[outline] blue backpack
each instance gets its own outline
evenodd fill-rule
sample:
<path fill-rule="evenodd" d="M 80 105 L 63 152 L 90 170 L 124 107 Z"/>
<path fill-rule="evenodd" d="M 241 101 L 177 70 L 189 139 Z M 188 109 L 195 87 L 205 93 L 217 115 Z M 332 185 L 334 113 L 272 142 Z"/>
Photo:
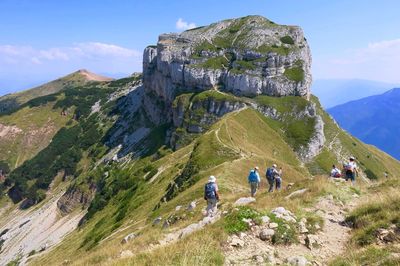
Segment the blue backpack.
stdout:
<path fill-rule="evenodd" d="M 210 182 L 205 185 L 205 198 L 208 199 L 215 199 L 216 197 L 215 184 Z"/>
<path fill-rule="evenodd" d="M 250 182 L 258 182 L 258 178 L 256 173 L 253 169 L 250 173 L 248 178 Z"/>
<path fill-rule="evenodd" d="M 274 178 L 273 173 L 273 169 L 272 168 L 268 168 L 266 172 L 266 178 L 269 180 L 273 180 Z"/>

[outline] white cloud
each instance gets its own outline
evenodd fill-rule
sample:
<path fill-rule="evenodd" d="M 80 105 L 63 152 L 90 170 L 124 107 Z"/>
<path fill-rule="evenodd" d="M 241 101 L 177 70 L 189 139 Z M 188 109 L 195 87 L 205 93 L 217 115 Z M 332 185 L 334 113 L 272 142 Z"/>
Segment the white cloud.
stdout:
<path fill-rule="evenodd" d="M 191 29 L 196 27 L 196 24 L 192 22 L 190 23 L 189 23 L 185 21 L 181 18 L 179 18 L 176 23 L 176 29 L 181 30 L 186 30 Z"/>
<path fill-rule="evenodd" d="M 83 43 L 77 43 L 67 46 L 42 49 L 30 46 L 6 45 L 0 45 L 0 81 L 7 80 L 14 81 L 15 85 L 11 82 L 3 86 L 14 89 L 29 88 L 31 84 L 40 81 L 40 83 L 51 80 L 57 77 L 63 76 L 79 69 L 86 69 L 100 74 L 120 77 L 135 72 L 142 71 L 142 53 L 134 49 L 131 49 L 114 44 L 95 42 L 87 42 Z M 20 87 L 21 80 L 26 80 L 26 87 Z"/>
<path fill-rule="evenodd" d="M 315 59 L 314 72 L 318 78 L 357 78 L 390 82 L 399 83 L 400 79 L 398 68 L 400 60 L 400 39 L 394 39 L 371 43 L 361 48 L 349 50 L 344 53 L 340 56 L 336 58 Z"/>
<path fill-rule="evenodd" d="M 100 59 L 105 57 L 112 58 L 125 58 L 140 57 L 141 53 L 135 50 L 126 48 L 112 44 L 109 44 L 97 42 L 88 42 L 86 43 L 77 43 L 68 47 L 57 47 L 46 49 L 37 49 L 27 46 L 0 45 L 0 61 L 5 61 L 10 58 L 15 63 L 26 62 L 30 61 L 36 64 L 41 63 L 44 61 L 67 61 L 80 58 L 95 58 Z"/>

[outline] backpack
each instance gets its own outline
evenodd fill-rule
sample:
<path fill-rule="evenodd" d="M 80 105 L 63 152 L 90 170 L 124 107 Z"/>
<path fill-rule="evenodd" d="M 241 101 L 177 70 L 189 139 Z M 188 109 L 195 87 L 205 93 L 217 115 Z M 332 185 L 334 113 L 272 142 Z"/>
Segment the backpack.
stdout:
<path fill-rule="evenodd" d="M 346 172 L 353 172 L 354 168 L 353 170 L 353 165 L 349 164 L 346 164 L 344 168 L 345 168 Z"/>
<path fill-rule="evenodd" d="M 273 173 L 273 169 L 272 168 L 268 168 L 266 172 L 266 177 L 268 180 L 272 180 L 274 178 Z"/>
<path fill-rule="evenodd" d="M 216 198 L 215 187 L 214 183 L 213 183 L 210 182 L 205 185 L 205 198 L 208 199 L 214 199 Z"/>
<path fill-rule="evenodd" d="M 249 175 L 249 181 L 252 182 L 258 182 L 258 178 L 256 172 L 253 170 L 252 170 Z"/>

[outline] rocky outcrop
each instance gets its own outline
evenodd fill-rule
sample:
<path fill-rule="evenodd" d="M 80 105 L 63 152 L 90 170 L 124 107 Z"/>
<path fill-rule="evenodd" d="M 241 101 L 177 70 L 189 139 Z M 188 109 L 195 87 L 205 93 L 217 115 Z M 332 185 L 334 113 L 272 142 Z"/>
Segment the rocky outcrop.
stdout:
<path fill-rule="evenodd" d="M 95 185 L 91 185 L 93 186 L 90 186 L 88 191 L 83 190 L 78 187 L 70 187 L 60 198 L 57 202 L 57 206 L 60 211 L 62 215 L 66 215 L 70 213 L 78 207 L 84 207 L 82 208 L 88 207 L 95 194 Z"/>
<path fill-rule="evenodd" d="M 180 34 L 163 34 L 159 36 L 157 46 L 150 46 L 145 49 L 143 57 L 143 80 L 146 91 L 150 92 L 164 100 L 167 104 L 172 102 L 176 93 L 183 89 L 197 92 L 217 87 L 224 91 L 239 95 L 253 96 L 261 94 L 276 96 L 296 95 L 308 98 L 310 94 L 311 76 L 310 68 L 311 62 L 311 53 L 301 27 L 278 25 L 260 16 L 249 16 L 243 18 L 226 20 L 204 27 L 186 31 Z"/>

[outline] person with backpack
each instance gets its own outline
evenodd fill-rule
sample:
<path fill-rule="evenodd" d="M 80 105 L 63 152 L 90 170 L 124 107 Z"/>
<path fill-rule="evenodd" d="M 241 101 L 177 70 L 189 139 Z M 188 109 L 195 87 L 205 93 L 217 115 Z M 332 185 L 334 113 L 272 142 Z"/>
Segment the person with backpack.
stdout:
<path fill-rule="evenodd" d="M 333 164 L 332 169 L 330 175 L 332 177 L 337 178 L 341 177 L 341 171 L 334 165 Z"/>
<path fill-rule="evenodd" d="M 207 216 L 212 216 L 216 214 L 217 210 L 217 203 L 220 199 L 218 191 L 218 186 L 216 182 L 216 177 L 214 176 L 210 176 L 208 181 L 205 186 L 204 193 L 204 198 L 207 202 L 207 209 L 206 207 Z"/>
<path fill-rule="evenodd" d="M 274 184 L 276 189 L 280 189 L 281 183 L 280 174 L 278 170 L 277 169 L 277 165 L 273 163 L 272 167 L 267 168 L 266 173 L 266 177 L 269 185 L 269 189 L 268 192 L 273 192 L 274 190 Z"/>
<path fill-rule="evenodd" d="M 350 157 L 349 160 L 349 162 L 344 166 L 346 178 L 344 179 L 347 181 L 350 179 L 353 184 L 355 183 L 356 172 L 357 173 L 358 173 L 357 166 L 356 162 L 354 157 Z"/>
<path fill-rule="evenodd" d="M 248 181 L 250 185 L 251 193 L 251 197 L 254 197 L 260 184 L 260 177 L 258 172 L 259 170 L 260 169 L 256 166 L 255 168 L 251 170 L 248 177 Z"/>
<path fill-rule="evenodd" d="M 281 166 L 279 170 L 276 169 L 277 174 L 275 176 L 275 188 L 277 191 L 281 190 L 282 180 L 283 170 L 282 172 L 282 168 Z M 277 168 L 276 166 L 275 168 Z"/>

